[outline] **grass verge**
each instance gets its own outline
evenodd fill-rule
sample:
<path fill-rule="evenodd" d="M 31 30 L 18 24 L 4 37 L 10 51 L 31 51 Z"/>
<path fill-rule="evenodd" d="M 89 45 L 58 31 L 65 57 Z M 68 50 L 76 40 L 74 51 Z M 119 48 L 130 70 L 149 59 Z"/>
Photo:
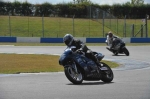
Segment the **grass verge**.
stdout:
<path fill-rule="evenodd" d="M 59 56 L 53 55 L 43 55 L 27 54 L 0 54 L 0 64 L 1 62 L 0 67 L 0 73 L 3 74 L 9 74 L 26 73 L 30 73 L 47 72 L 59 72 L 64 70 L 64 68 L 63 67 L 59 65 L 58 60 L 59 60 Z M 112 68 L 118 67 L 120 65 L 114 62 L 103 60 L 103 62 L 104 62 L 110 66 Z"/>

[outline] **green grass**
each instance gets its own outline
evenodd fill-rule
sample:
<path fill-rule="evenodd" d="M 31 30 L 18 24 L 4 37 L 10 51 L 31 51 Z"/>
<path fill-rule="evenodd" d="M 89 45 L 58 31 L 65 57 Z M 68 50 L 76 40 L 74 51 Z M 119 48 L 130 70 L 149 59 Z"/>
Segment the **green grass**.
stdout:
<path fill-rule="evenodd" d="M 44 17 L 44 24 L 42 28 L 42 17 L 33 17 L 15 16 L 10 16 L 10 22 L 9 20 L 9 16 L 0 16 L 0 36 L 8 36 L 27 37 L 50 37 L 63 37 L 66 33 L 70 33 L 77 37 L 103 37 L 103 31 L 102 20 L 98 20 L 80 19 L 76 18 L 75 17 L 74 22 L 72 18 L 68 18 L 52 17 Z M 117 26 L 117 20 L 115 19 L 105 19 L 105 23 L 104 34 L 111 30 L 117 35 L 122 37 L 123 36 L 124 28 L 124 19 L 118 19 L 118 29 Z M 135 35 L 140 29 L 141 24 L 143 24 L 142 19 L 136 19 L 138 20 L 132 19 L 127 19 L 126 22 L 126 28 L 127 26 L 126 33 L 127 33 L 126 36 L 130 37 L 131 35 L 131 25 L 134 24 L 135 24 Z M 148 31 L 150 31 L 150 25 L 148 25 Z M 9 21 L 10 23 L 11 30 L 9 27 Z M 150 23 L 150 20 L 148 20 L 148 23 Z M 136 35 L 139 37 L 140 35 L 141 34 Z M 44 32 L 43 30 L 44 28 Z"/>
<path fill-rule="evenodd" d="M 10 19 L 11 28 L 11 32 L 10 34 L 9 23 L 9 16 L 0 16 L 0 36 L 9 36 L 26 37 L 33 37 L 31 36 L 38 37 L 62 37 L 67 33 L 71 33 L 72 35 L 74 30 L 74 36 L 85 37 L 102 37 L 103 34 L 102 33 L 101 24 L 97 22 L 91 20 L 85 19 L 75 19 L 74 22 L 74 29 L 73 26 L 73 19 L 71 18 L 62 18 L 48 17 L 44 17 L 44 27 L 42 27 L 42 17 L 31 17 L 15 16 L 11 16 Z M 44 28 L 44 33 L 43 31 Z"/>
<path fill-rule="evenodd" d="M 53 55 L 42 55 L 26 54 L 0 54 L 0 57 L 3 57 L 1 58 L 0 59 L 0 73 L 6 74 L 10 74 L 25 73 L 31 73 L 48 72 L 59 72 L 64 70 L 63 66 L 59 65 L 58 60 L 59 60 L 59 56 Z M 103 60 L 103 62 L 104 62 L 110 66 L 112 68 L 118 67 L 120 65 L 114 62 Z"/>
<path fill-rule="evenodd" d="M 22 55 L 16 54 L 0 54 L 1 57 L 4 57 L 0 59 L 0 73 L 7 73 L 5 74 L 14 73 L 27 73 L 44 72 L 54 72 L 61 71 L 63 70 L 62 66 L 59 66 L 58 62 L 59 56 L 51 55 L 40 55 L 24 54 L 20 54 Z"/>

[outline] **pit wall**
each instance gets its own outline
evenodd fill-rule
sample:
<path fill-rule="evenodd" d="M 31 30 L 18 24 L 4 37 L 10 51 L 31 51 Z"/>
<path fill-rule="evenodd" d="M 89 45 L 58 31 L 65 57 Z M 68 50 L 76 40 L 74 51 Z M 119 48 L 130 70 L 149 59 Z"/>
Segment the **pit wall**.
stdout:
<path fill-rule="evenodd" d="M 0 37 L 0 42 L 5 42 L 20 43 L 63 43 L 63 38 L 50 38 L 36 37 Z M 150 43 L 150 38 L 122 38 L 122 40 L 126 43 Z M 79 39 L 84 42 L 87 43 L 105 43 L 106 39 L 107 38 L 87 38 L 79 37 L 74 39 Z"/>

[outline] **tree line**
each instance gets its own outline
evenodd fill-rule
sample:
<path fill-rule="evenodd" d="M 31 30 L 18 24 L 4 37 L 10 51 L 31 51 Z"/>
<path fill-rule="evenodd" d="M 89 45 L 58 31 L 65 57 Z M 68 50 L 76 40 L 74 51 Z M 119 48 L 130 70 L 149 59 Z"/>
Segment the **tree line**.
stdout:
<path fill-rule="evenodd" d="M 119 18 L 124 18 L 125 14 L 127 17 L 125 18 L 144 18 L 146 14 L 149 15 L 150 15 L 150 4 L 144 4 L 144 1 L 142 0 L 131 0 L 131 2 L 127 2 L 123 4 L 104 5 L 100 5 L 92 3 L 90 0 L 73 0 L 73 2 L 66 3 L 52 4 L 48 2 L 47 2 L 40 4 L 32 4 L 26 1 L 24 2 L 15 1 L 13 2 L 5 2 L 1 0 L 0 1 L 0 15 L 9 15 L 16 16 L 14 15 L 25 16 L 51 16 L 68 17 L 73 17 L 75 14 L 75 17 L 80 18 L 86 18 L 87 16 L 88 10 L 90 6 L 95 7 L 112 14 L 113 15 Z"/>

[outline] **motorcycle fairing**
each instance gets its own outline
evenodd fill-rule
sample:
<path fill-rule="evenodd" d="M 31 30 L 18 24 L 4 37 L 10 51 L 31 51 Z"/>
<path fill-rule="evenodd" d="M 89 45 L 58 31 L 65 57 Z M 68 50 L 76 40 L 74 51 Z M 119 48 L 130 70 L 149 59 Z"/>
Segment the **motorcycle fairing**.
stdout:
<path fill-rule="evenodd" d="M 78 67 L 79 65 L 84 71 L 86 75 L 91 74 L 91 72 L 92 66 L 96 66 L 95 62 L 88 58 L 83 55 L 76 53 L 75 53 L 70 50 L 68 50 L 66 49 L 62 55 L 61 55 L 59 60 L 59 64 L 63 66 L 70 66 L 67 64 L 68 60 L 74 60 L 77 65 L 78 63 Z"/>
<path fill-rule="evenodd" d="M 88 58 L 83 55 L 76 54 L 73 58 L 74 60 L 78 65 L 79 66 L 83 69 L 86 75 L 87 75 L 91 74 L 91 70 L 95 67 L 97 67 L 95 63 L 95 62 Z"/>

